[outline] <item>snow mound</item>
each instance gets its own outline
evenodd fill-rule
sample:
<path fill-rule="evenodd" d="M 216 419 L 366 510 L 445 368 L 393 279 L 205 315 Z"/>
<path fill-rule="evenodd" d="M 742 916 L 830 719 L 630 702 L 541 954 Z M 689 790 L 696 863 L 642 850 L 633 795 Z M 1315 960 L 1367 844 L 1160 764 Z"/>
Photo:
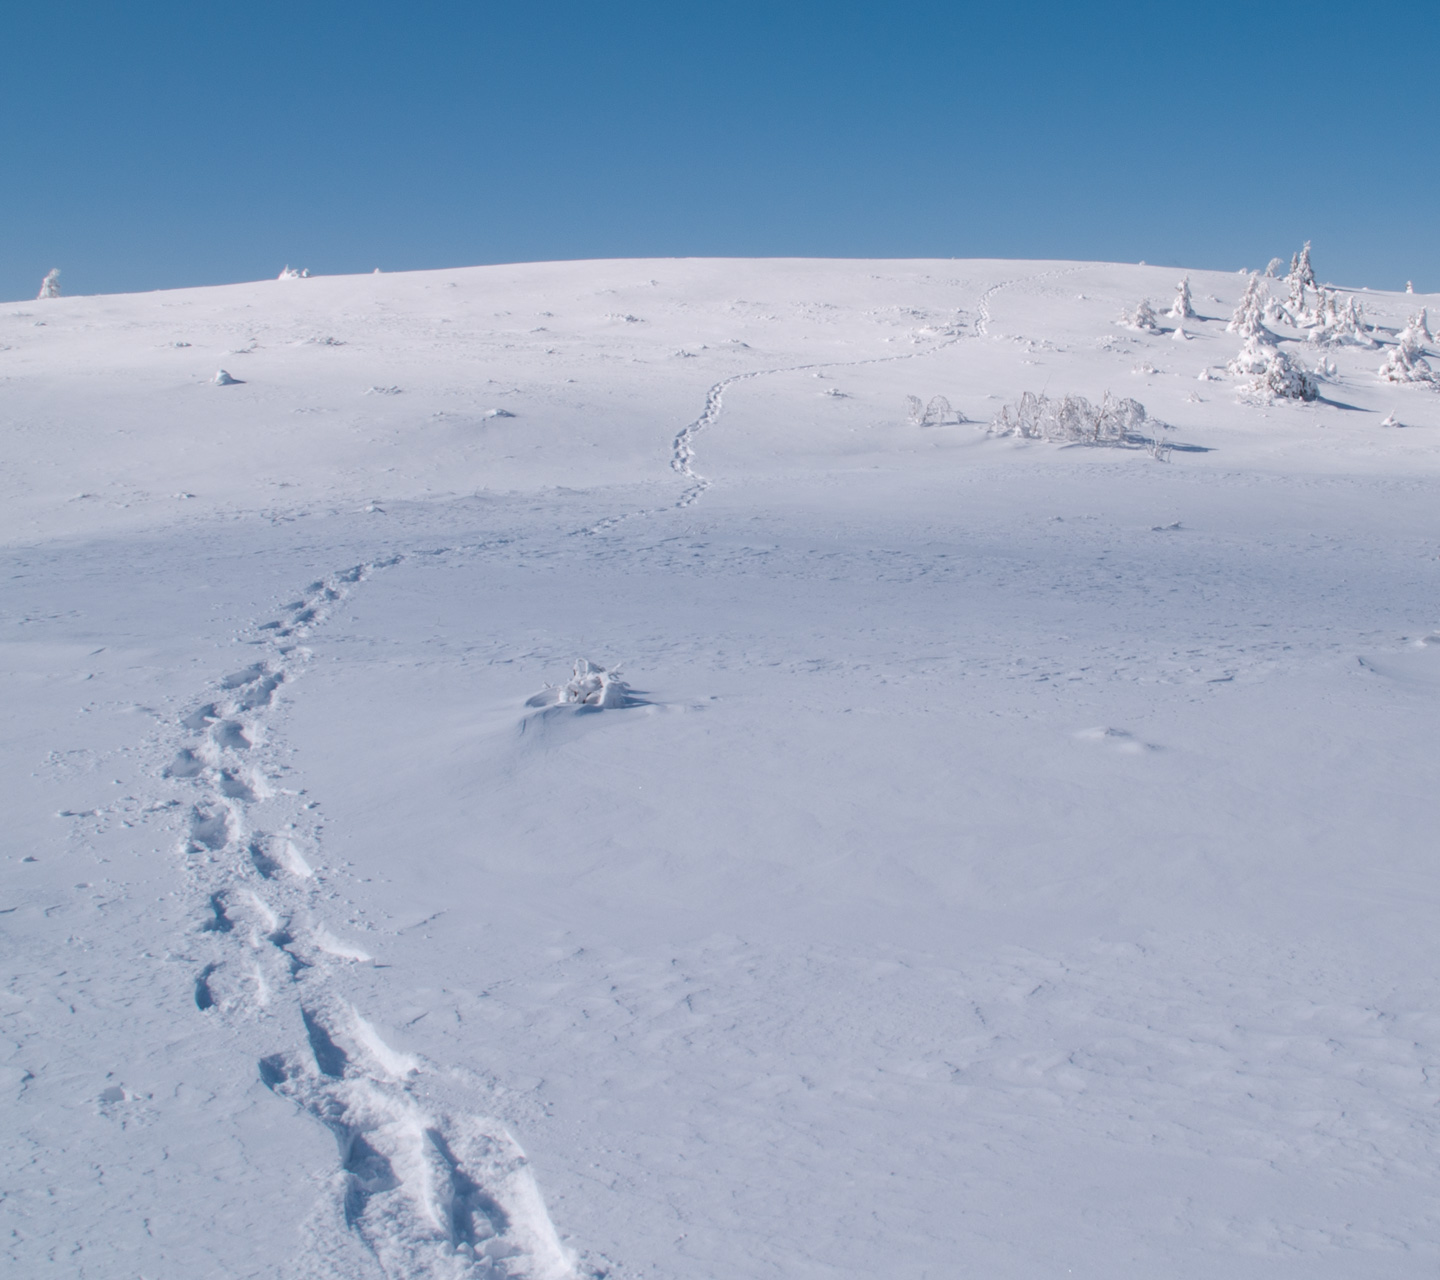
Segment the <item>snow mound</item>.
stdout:
<path fill-rule="evenodd" d="M 225 370 L 220 368 L 215 374 L 211 380 L 213 384 L 219 386 L 240 385 L 243 381 L 236 379 Z"/>
<path fill-rule="evenodd" d="M 550 686 L 526 700 L 529 707 L 573 706 L 600 709 L 616 709 L 636 704 L 630 688 L 620 677 L 620 668 L 606 668 L 585 659 L 576 659 L 570 680 L 559 686 Z"/>

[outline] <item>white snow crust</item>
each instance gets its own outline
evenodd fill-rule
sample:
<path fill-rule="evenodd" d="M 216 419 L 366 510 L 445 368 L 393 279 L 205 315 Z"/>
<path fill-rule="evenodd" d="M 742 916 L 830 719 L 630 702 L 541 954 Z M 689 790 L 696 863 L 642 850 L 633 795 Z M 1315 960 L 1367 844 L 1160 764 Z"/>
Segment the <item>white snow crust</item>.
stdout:
<path fill-rule="evenodd" d="M 1316 383 L 1315 401 L 1256 394 L 1227 325 L 1251 278 L 1190 270 L 1194 314 L 1124 329 L 1113 317 L 1175 290 L 1176 269 L 1062 262 L 657 260 L 543 264 L 323 279 L 0 305 L 4 862 L 0 1068 L 7 1275 L 121 1278 L 913 1280 L 938 1277 L 1285 1280 L 1432 1274 L 1440 1263 L 1440 1012 L 1435 1001 L 1440 714 L 1440 394 L 1378 371 L 1436 356 L 1410 317 L 1440 298 L 1366 291 L 1359 337 L 1307 347 L 1303 315 L 1270 307 L 1265 340 Z M 1124 432 L 997 434 L 991 423 L 1028 394 L 1052 405 L 1143 405 Z"/>

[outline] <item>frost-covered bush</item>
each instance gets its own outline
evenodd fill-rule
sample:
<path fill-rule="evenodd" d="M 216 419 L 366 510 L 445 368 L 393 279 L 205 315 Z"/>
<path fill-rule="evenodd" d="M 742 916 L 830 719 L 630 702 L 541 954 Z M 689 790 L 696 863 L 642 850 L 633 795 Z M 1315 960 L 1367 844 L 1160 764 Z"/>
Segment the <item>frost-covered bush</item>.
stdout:
<path fill-rule="evenodd" d="M 1331 290 L 1320 290 L 1313 313 L 1306 317 L 1311 326 L 1306 340 L 1321 345 L 1336 345 L 1344 343 L 1373 348 L 1376 344 L 1364 319 L 1362 307 L 1354 296 L 1349 294 L 1342 303 L 1339 293 Z"/>
<path fill-rule="evenodd" d="M 1272 297 L 1265 302 L 1263 317 L 1266 324 L 1284 324 L 1294 327 L 1300 327 L 1297 319 L 1284 304 Z"/>
<path fill-rule="evenodd" d="M 1397 345 L 1390 350 L 1378 371 L 1381 378 L 1394 383 L 1415 383 L 1436 384 L 1435 375 L 1424 355 L 1418 330 L 1413 321 L 1398 336 Z"/>
<path fill-rule="evenodd" d="M 606 668 L 578 658 L 574 664 L 572 678 L 560 686 L 550 686 L 528 699 L 526 705 L 532 707 L 568 706 L 610 709 L 625 707 L 634 704 L 630 688 L 620 677 L 619 668 Z"/>
<path fill-rule="evenodd" d="M 1168 312 L 1169 317 L 1180 319 L 1195 318 L 1196 314 L 1193 308 L 1189 278 L 1187 274 L 1177 286 L 1177 295 Z"/>
<path fill-rule="evenodd" d="M 1275 343 L 1275 336 L 1265 327 L 1264 318 L 1268 292 L 1257 273 L 1251 273 L 1244 292 L 1227 326 L 1228 331 L 1237 333 L 1245 339 L 1271 344 Z"/>
<path fill-rule="evenodd" d="M 1399 336 L 1403 340 L 1408 334 L 1413 344 L 1418 346 L 1427 343 L 1433 342 L 1433 336 L 1429 328 L 1427 308 L 1423 307 L 1418 313 L 1408 319 L 1406 327 Z"/>
<path fill-rule="evenodd" d="M 53 267 L 44 278 L 37 296 L 37 300 L 59 297 L 61 292 L 59 284 L 60 270 Z"/>
<path fill-rule="evenodd" d="M 1149 301 L 1145 299 L 1140 302 L 1133 313 L 1126 313 L 1122 312 L 1121 323 L 1128 327 L 1139 331 L 1153 333 L 1158 332 L 1159 328 L 1157 317 Z"/>
<path fill-rule="evenodd" d="M 907 420 L 913 425 L 924 427 L 957 424 L 962 424 L 968 421 L 963 413 L 952 408 L 947 398 L 942 395 L 936 395 L 925 405 L 918 396 L 906 395 Z"/>
<path fill-rule="evenodd" d="M 1002 408 L 989 425 L 988 434 L 1063 443 L 1124 446 L 1150 445 L 1155 441 L 1145 433 L 1145 427 L 1164 428 L 1165 424 L 1149 417 L 1143 405 L 1132 399 L 1114 399 L 1107 393 L 1099 405 L 1094 405 L 1083 396 L 1067 395 L 1058 399 L 1026 392 L 1016 404 Z"/>
<path fill-rule="evenodd" d="M 1249 337 L 1238 354 L 1227 366 L 1230 372 L 1248 379 L 1247 390 L 1268 400 L 1281 399 L 1315 400 L 1318 396 L 1318 387 L 1314 377 L 1287 353 L 1256 337 Z"/>
<path fill-rule="evenodd" d="M 292 268 L 287 264 L 282 270 L 277 279 L 283 280 L 294 279 L 308 278 L 309 274 L 308 269 L 296 269 Z"/>
<path fill-rule="evenodd" d="M 1275 257 L 1270 260 L 1264 274 L 1266 278 L 1277 278 L 1280 272 L 1286 268 L 1283 259 Z"/>

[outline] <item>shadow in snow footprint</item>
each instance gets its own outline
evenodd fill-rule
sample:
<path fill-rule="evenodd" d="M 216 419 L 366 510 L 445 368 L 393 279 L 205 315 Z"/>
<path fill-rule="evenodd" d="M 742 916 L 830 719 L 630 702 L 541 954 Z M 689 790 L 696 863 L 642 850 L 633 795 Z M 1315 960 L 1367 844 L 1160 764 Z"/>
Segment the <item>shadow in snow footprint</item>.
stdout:
<path fill-rule="evenodd" d="M 311 1011 L 302 1009 L 302 1017 L 309 1042 L 316 1065 L 322 1074 L 333 1079 L 343 1078 L 349 1059 L 343 1049 L 335 1043 L 328 1031 Z"/>

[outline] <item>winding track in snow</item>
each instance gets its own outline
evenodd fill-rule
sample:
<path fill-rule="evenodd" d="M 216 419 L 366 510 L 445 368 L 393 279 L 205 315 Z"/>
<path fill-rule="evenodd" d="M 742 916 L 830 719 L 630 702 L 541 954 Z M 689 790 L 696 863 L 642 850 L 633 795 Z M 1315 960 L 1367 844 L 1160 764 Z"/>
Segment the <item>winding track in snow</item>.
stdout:
<path fill-rule="evenodd" d="M 947 337 L 921 350 L 849 361 L 827 361 L 772 367 L 734 374 L 715 383 L 708 389 L 701 414 L 681 429 L 672 442 L 670 467 L 689 482 L 678 498 L 666 507 L 642 509 L 620 514 L 575 532 L 583 534 L 601 533 L 627 520 L 692 506 L 714 482 L 694 469 L 696 437 L 717 424 L 721 416 L 725 391 L 737 383 L 780 374 L 854 368 L 919 359 L 952 347 L 969 336 L 988 337 L 991 317 L 989 299 L 1006 288 L 1080 271 L 1083 266 L 1073 266 L 1010 279 L 991 284 L 979 295 L 971 334 L 955 325 Z"/>
<path fill-rule="evenodd" d="M 457 1073 L 389 1048 L 366 1019 L 335 990 L 338 971 L 371 958 L 330 930 L 324 918 L 331 894 L 314 868 L 321 845 L 318 827 L 304 792 L 279 786 L 287 771 L 270 731 L 276 703 L 303 673 L 312 656 L 305 641 L 376 570 L 403 562 L 397 557 L 345 569 L 313 583 L 280 616 L 257 625 L 251 638 L 257 660 L 208 687 L 183 718 L 167 776 L 190 791 L 180 851 L 201 918 L 196 941 L 202 962 L 193 985 L 194 1007 L 203 1016 L 256 1026 L 259 1036 L 288 1025 L 291 1043 L 259 1057 L 258 1074 L 270 1089 L 325 1126 L 337 1141 L 339 1167 L 329 1181 L 329 1194 L 310 1217 L 307 1246 L 290 1271 L 302 1279 L 381 1277 L 387 1280 L 575 1280 L 581 1273 L 558 1239 L 521 1150 L 499 1122 L 464 1107 L 444 1109 L 424 1098 L 456 1094 Z"/>
<path fill-rule="evenodd" d="M 259 1057 L 259 1073 L 268 1087 L 330 1130 L 337 1142 L 340 1167 L 330 1181 L 330 1195 L 311 1218 L 309 1247 L 294 1269 L 298 1277 L 373 1274 L 391 1280 L 572 1280 L 582 1273 L 559 1241 L 519 1147 L 499 1123 L 473 1111 L 441 1114 L 421 1102 L 422 1084 L 443 1074 L 435 1064 L 389 1049 L 362 1015 L 333 989 L 338 969 L 371 959 L 324 924 L 324 893 L 312 867 L 319 851 L 320 834 L 301 792 L 276 786 L 285 770 L 268 726 L 277 701 L 302 675 L 312 655 L 305 642 L 367 577 L 408 559 L 402 554 L 341 570 L 313 583 L 282 614 L 253 628 L 260 659 L 207 689 L 182 719 L 168 778 L 191 789 L 181 850 L 201 915 L 202 961 L 194 981 L 194 1005 L 201 1014 L 234 1022 L 291 1024 L 293 1043 Z M 920 350 L 848 361 L 823 361 L 745 371 L 710 386 L 701 413 L 672 439 L 671 466 L 688 484 L 670 505 L 624 513 L 575 532 L 595 534 L 631 518 L 691 507 L 714 483 L 694 469 L 696 438 L 721 420 L 725 390 L 737 383 L 771 375 L 858 367 L 918 359 L 988 333 L 990 297 L 1004 288 L 1061 273 L 1053 271 L 994 283 L 980 295 L 972 328 L 953 327 L 942 339 Z M 255 825 L 263 805 L 265 830 Z"/>

